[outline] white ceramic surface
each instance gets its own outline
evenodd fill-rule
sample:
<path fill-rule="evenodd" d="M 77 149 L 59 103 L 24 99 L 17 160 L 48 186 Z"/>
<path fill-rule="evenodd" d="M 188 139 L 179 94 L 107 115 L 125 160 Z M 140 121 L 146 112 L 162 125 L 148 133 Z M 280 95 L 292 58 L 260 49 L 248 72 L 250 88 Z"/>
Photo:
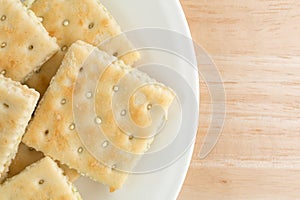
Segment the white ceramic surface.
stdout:
<path fill-rule="evenodd" d="M 130 175 L 128 180 L 122 189 L 112 193 L 110 193 L 108 188 L 102 184 L 96 183 L 86 178 L 82 177 L 74 183 L 81 193 L 84 200 L 167 200 L 175 200 L 180 192 L 191 158 L 193 150 L 193 146 L 192 144 L 182 157 L 170 166 L 162 170 L 153 173 L 138 175 Z M 113 15 L 119 23 L 124 31 L 147 27 L 153 27 L 166 29 L 176 31 L 188 37 L 190 37 L 189 29 L 183 12 L 180 4 L 178 0 L 103 0 L 101 1 Z M 196 72 L 192 78 L 184 71 L 178 71 L 187 81 L 198 98 L 198 76 Z M 197 119 L 190 119 L 194 120 L 193 124 L 197 124 Z M 195 132 L 197 127 L 195 127 Z"/>

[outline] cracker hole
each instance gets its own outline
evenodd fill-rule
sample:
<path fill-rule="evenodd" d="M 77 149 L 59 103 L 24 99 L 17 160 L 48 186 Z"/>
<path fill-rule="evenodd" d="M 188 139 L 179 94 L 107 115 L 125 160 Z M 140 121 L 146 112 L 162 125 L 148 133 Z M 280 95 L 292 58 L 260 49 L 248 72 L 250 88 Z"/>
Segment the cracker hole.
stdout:
<path fill-rule="evenodd" d="M 86 94 L 86 98 L 88 98 L 88 99 L 92 98 L 92 92 L 87 92 Z"/>
<path fill-rule="evenodd" d="M 63 52 L 67 51 L 68 47 L 65 45 L 61 47 L 61 51 L 63 51 Z"/>
<path fill-rule="evenodd" d="M 34 48 L 34 46 L 33 45 L 29 45 L 28 48 L 29 50 L 33 50 Z"/>
<path fill-rule="evenodd" d="M 104 148 L 106 148 L 109 144 L 109 143 L 106 139 L 102 144 L 101 146 Z"/>
<path fill-rule="evenodd" d="M 131 134 L 129 137 L 129 140 L 133 140 L 134 138 L 133 134 L 132 136 Z"/>
<path fill-rule="evenodd" d="M 113 90 L 114 92 L 118 92 L 119 88 L 118 86 L 113 86 Z"/>
<path fill-rule="evenodd" d="M 1 48 L 5 48 L 7 45 L 7 43 L 6 42 L 2 42 L 1 44 Z"/>
<path fill-rule="evenodd" d="M 90 29 L 92 29 L 94 27 L 94 23 L 93 22 L 89 24 L 88 27 Z"/>
<path fill-rule="evenodd" d="M 147 110 L 151 110 L 152 108 L 152 104 L 148 104 L 147 106 Z"/>
<path fill-rule="evenodd" d="M 116 164 L 113 164 L 111 168 L 112 170 L 116 169 L 117 165 L 116 167 Z"/>
<path fill-rule="evenodd" d="M 70 22 L 68 21 L 70 20 L 65 19 L 67 20 L 64 20 L 62 24 L 64 25 L 62 26 L 68 26 Z"/>
<path fill-rule="evenodd" d="M 9 107 L 10 106 L 6 103 L 3 103 L 3 106 L 8 109 Z"/>
<path fill-rule="evenodd" d="M 114 52 L 116 53 L 113 53 L 113 56 L 117 57 L 119 55 L 118 52 Z"/>
<path fill-rule="evenodd" d="M 66 104 L 66 100 L 67 99 L 63 98 L 60 103 L 62 104 L 60 105 L 62 105 Z"/>
<path fill-rule="evenodd" d="M 127 112 L 126 110 L 122 110 L 120 114 L 121 116 L 125 116 Z"/>
<path fill-rule="evenodd" d="M 95 119 L 95 123 L 98 125 L 100 125 L 102 123 L 102 119 L 100 117 L 96 117 Z"/>
<path fill-rule="evenodd" d="M 44 134 L 47 136 L 49 134 L 49 130 L 45 130 Z"/>
<path fill-rule="evenodd" d="M 69 128 L 70 130 L 74 130 L 75 128 L 75 124 L 73 123 L 71 124 L 70 124 Z"/>
<path fill-rule="evenodd" d="M 42 179 L 40 180 L 39 181 L 38 183 L 41 185 L 44 184 L 45 181 Z"/>
<path fill-rule="evenodd" d="M 79 70 L 81 73 L 83 71 L 83 67 L 82 66 Z"/>
<path fill-rule="evenodd" d="M 82 153 L 84 149 L 81 147 L 79 147 L 77 151 L 79 152 L 77 153 Z"/>
<path fill-rule="evenodd" d="M 7 17 L 5 16 L 7 15 L 2 15 L 1 17 L 1 21 L 5 21 Z"/>

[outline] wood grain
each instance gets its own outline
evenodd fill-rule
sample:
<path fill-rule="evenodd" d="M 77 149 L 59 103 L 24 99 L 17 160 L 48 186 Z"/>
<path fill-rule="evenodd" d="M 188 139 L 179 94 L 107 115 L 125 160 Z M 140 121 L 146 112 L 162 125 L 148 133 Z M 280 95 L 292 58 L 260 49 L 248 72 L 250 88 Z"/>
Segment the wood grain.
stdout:
<path fill-rule="evenodd" d="M 204 83 L 200 81 L 201 89 L 200 121 L 196 146 L 190 168 L 179 198 L 181 200 L 216 199 L 300 199 L 300 74 L 300 1 L 294 0 L 253 0 L 249 1 L 239 0 L 181 0 L 194 40 L 203 46 L 212 57 L 219 69 L 223 79 L 227 97 L 226 101 L 227 113 L 224 129 L 217 145 L 207 158 L 200 160 L 198 155 L 209 125 L 211 113 L 211 105 L 210 98 Z"/>

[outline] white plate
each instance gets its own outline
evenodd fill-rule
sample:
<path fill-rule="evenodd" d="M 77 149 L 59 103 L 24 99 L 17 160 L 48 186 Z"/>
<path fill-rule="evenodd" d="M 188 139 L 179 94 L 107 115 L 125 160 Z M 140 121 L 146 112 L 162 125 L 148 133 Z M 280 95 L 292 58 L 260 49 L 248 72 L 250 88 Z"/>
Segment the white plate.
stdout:
<path fill-rule="evenodd" d="M 81 194 L 84 200 L 161 200 L 175 200 L 179 193 L 187 172 L 191 158 L 194 146 L 192 144 L 180 159 L 170 166 L 162 170 L 153 173 L 138 175 L 130 175 L 123 188 L 111 194 L 106 186 L 96 183 L 86 178 L 82 177 L 78 180 L 75 183 Z M 124 31 L 147 27 L 153 27 L 166 29 L 176 31 L 188 37 L 191 37 L 189 29 L 183 12 L 180 4 L 178 0 L 142 0 L 103 0 L 101 1 L 113 15 L 119 23 Z M 178 71 L 187 81 L 198 98 L 198 75 L 194 71 L 193 78 L 184 71 Z M 196 126 L 194 131 L 196 132 Z"/>

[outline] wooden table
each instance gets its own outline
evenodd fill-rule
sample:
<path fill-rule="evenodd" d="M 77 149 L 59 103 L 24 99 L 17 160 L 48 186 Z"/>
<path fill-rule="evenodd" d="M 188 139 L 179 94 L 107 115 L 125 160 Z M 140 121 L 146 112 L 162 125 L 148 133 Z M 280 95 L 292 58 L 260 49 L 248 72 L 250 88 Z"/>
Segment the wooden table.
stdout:
<path fill-rule="evenodd" d="M 227 96 L 227 114 L 224 129 L 217 145 L 206 159 L 200 160 L 198 156 L 209 122 L 211 107 L 206 85 L 201 82 L 202 101 L 200 107 L 200 125 L 194 154 L 189 171 L 178 200 L 243 199 L 300 199 L 300 0 L 181 0 L 194 40 L 202 45 L 213 58 L 219 69 L 223 78 Z"/>

